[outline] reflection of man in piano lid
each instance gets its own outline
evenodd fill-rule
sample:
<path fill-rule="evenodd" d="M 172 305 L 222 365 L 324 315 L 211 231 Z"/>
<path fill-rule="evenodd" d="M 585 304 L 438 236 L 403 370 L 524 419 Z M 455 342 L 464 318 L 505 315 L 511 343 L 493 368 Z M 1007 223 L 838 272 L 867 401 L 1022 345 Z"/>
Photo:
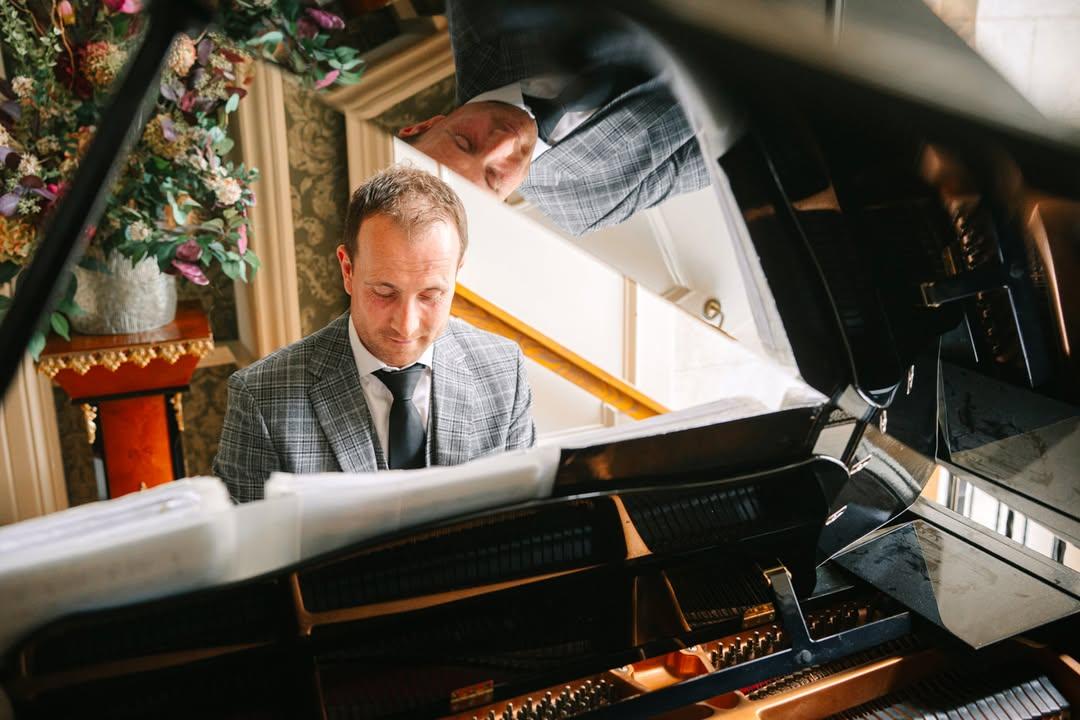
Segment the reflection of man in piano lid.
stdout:
<path fill-rule="evenodd" d="M 451 168 L 475 185 L 488 188 L 503 201 L 525 180 L 538 138 L 536 122 L 523 108 L 508 103 L 495 101 L 469 102 L 453 111 L 448 116 L 437 115 L 421 123 L 403 128 L 398 135 L 436 161 Z"/>
<path fill-rule="evenodd" d="M 468 244 L 465 211 L 455 192 L 440 179 L 418 169 L 397 166 L 376 175 L 354 192 L 347 214 L 343 240 L 337 251 L 344 288 L 350 297 L 350 309 L 320 331 L 235 373 L 229 380 L 229 404 L 214 469 L 237 501 L 260 499 L 270 472 L 310 473 L 420 468 L 429 465 L 456 465 L 489 453 L 530 447 L 535 441 L 530 392 L 521 350 L 512 342 L 474 328 L 450 315 L 457 274 Z"/>
<path fill-rule="evenodd" d="M 424 153 L 503 200 L 516 190 L 567 232 L 575 235 L 624 221 L 637 211 L 657 204 L 671 196 L 706 186 L 710 180 L 693 132 L 667 84 L 667 78 L 647 67 L 649 40 L 617 22 L 579 23 L 560 17 L 522 31 L 501 24 L 513 7 L 497 0 L 448 0 L 447 6 L 456 70 L 458 99 L 462 104 L 448 115 L 439 115 L 399 130 L 399 136 Z M 549 49 L 560 44 L 572 46 L 578 59 L 572 68 L 554 60 Z"/>

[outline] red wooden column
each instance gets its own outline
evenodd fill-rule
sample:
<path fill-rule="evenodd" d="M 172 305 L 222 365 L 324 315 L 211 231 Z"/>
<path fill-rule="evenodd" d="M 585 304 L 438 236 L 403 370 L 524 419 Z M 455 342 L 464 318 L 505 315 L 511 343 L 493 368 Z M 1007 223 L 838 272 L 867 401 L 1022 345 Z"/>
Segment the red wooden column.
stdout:
<path fill-rule="evenodd" d="M 181 434 L 184 428 L 181 398 L 200 359 L 214 347 L 207 316 L 198 302 L 180 302 L 175 320 L 166 326 L 145 332 L 120 335 L 96 336 L 73 334 L 70 341 L 52 336 L 42 353 L 37 369 L 55 381 L 83 411 L 88 441 L 94 448 L 95 455 L 103 461 L 103 473 L 98 467 L 99 487 L 106 488 L 107 497 L 114 497 L 179 478 L 184 475 Z"/>

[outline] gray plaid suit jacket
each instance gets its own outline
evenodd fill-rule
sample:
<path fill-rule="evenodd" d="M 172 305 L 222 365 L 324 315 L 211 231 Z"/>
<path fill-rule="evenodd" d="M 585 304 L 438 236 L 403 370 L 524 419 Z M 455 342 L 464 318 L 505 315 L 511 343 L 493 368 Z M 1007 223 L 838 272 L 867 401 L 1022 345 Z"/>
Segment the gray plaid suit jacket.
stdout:
<path fill-rule="evenodd" d="M 229 380 L 229 403 L 213 472 L 224 480 L 234 500 L 244 502 L 262 498 L 266 480 L 272 471 L 311 473 L 341 471 L 366 472 L 388 468 L 365 401 L 348 337 L 348 312 L 319 331 L 233 374 Z M 531 447 L 536 439 L 531 412 L 531 395 L 522 354 L 514 342 L 477 329 L 453 317 L 434 345 L 427 453 L 429 465 L 453 465 L 499 451 Z"/>
<path fill-rule="evenodd" d="M 677 194 L 697 190 L 710 184 L 707 169 L 692 129 L 662 76 L 654 74 L 612 96 L 581 126 L 534 161 L 519 192 L 564 230 L 575 235 L 624 221 L 639 210 L 651 207 Z M 520 33 L 499 28 L 498 17 L 502 3 L 482 0 L 448 0 L 447 6 L 460 103 L 487 91 L 552 71 L 543 48 L 550 48 L 553 28 Z M 585 64 L 641 62 L 643 42 L 625 31 L 614 41 L 609 36 L 582 39 L 580 51 Z"/>

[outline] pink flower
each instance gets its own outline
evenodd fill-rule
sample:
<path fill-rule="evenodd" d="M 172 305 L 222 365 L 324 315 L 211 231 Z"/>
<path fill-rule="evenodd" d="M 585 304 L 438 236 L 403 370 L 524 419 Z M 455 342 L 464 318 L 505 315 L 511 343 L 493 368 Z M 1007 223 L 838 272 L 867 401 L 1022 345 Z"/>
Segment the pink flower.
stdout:
<path fill-rule="evenodd" d="M 340 70 L 334 69 L 329 72 L 321 79 L 315 83 L 314 88 L 317 89 L 322 89 L 334 83 L 340 74 Z"/>
<path fill-rule="evenodd" d="M 64 25 L 73 25 L 76 21 L 75 12 L 69 0 L 62 0 L 57 6 L 57 11 Z"/>
<path fill-rule="evenodd" d="M 194 262 L 198 260 L 202 253 L 202 247 L 193 239 L 189 239 L 178 247 L 176 251 L 176 258 L 182 261 L 189 262 Z"/>
<path fill-rule="evenodd" d="M 209 281 L 199 266 L 192 263 L 174 259 L 171 263 L 174 269 L 191 282 L 197 285 L 208 285 Z"/>
<path fill-rule="evenodd" d="M 304 8 L 307 15 L 321 28 L 325 30 L 341 30 L 345 28 L 345 24 L 343 19 L 337 15 L 315 8 Z"/>
<path fill-rule="evenodd" d="M 301 39 L 309 39 L 315 37 L 318 33 L 319 27 L 315 22 L 308 18 L 304 17 L 299 19 L 297 22 L 297 37 Z"/>
<path fill-rule="evenodd" d="M 194 110 L 198 97 L 194 90 L 188 90 L 180 99 L 179 106 L 182 112 L 189 113 Z"/>
<path fill-rule="evenodd" d="M 246 224 L 241 224 L 238 229 L 239 237 L 237 243 L 237 250 L 240 255 L 244 255 L 248 247 L 247 226 Z"/>
<path fill-rule="evenodd" d="M 134 14 L 142 11 L 141 0 L 104 0 L 106 6 L 113 12 L 127 14 Z"/>

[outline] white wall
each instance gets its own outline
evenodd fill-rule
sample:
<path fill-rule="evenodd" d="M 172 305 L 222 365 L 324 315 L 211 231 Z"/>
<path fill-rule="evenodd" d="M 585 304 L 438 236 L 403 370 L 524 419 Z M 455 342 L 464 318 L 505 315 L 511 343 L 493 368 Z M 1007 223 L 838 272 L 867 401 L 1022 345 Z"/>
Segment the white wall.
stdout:
<path fill-rule="evenodd" d="M 1045 115 L 1080 124 L 1080 0 L 979 0 L 975 22 L 975 48 Z"/>
<path fill-rule="evenodd" d="M 638 388 L 674 410 L 727 398 L 743 398 L 755 401 L 761 410 L 779 410 L 789 392 L 804 394 L 809 390 L 795 375 L 710 326 L 644 289 L 638 296 L 638 334 L 642 340 L 637 344 Z"/>

